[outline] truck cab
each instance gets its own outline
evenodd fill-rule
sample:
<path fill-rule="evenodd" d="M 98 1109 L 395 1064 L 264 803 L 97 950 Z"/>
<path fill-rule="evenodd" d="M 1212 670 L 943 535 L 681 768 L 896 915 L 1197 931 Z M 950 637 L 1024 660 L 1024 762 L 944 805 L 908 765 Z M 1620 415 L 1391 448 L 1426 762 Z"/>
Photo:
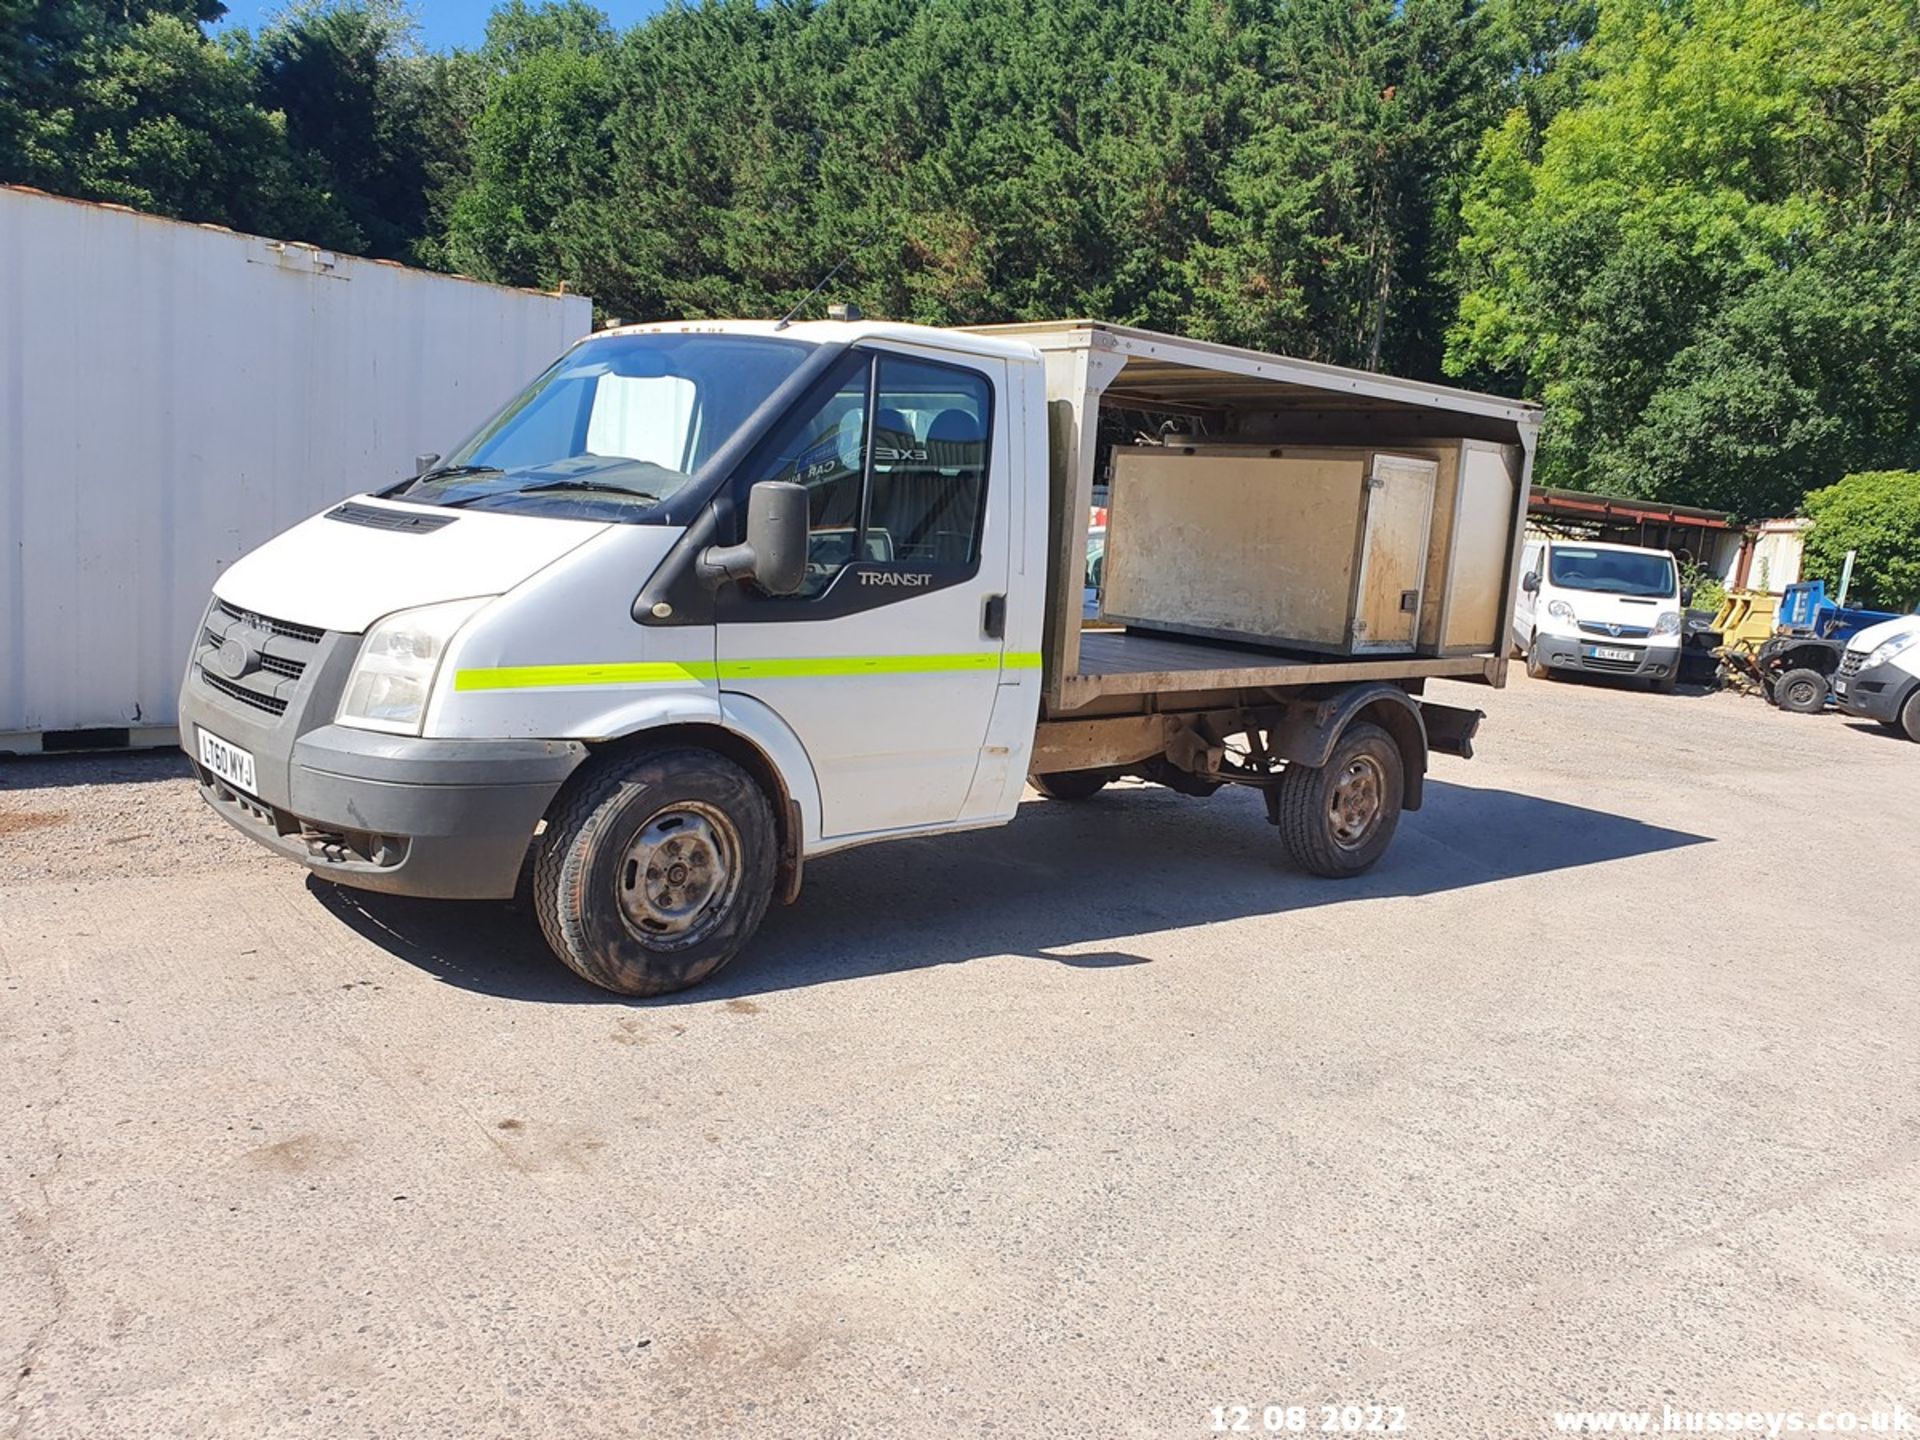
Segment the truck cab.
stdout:
<path fill-rule="evenodd" d="M 1861 630 L 1849 639 L 1832 686 L 1835 700 L 1846 714 L 1874 720 L 1920 743 L 1920 614 L 1893 618 Z"/>
<path fill-rule="evenodd" d="M 402 481 L 333 505 L 240 559 L 220 577 L 187 661 L 179 725 L 207 802 L 245 833 L 335 884 L 454 900 L 530 895 L 547 940 L 579 975 L 623 994 L 658 994 L 700 981 L 740 952 L 773 898 L 795 899 L 807 859 L 876 841 L 1006 823 L 1031 779 L 1047 797 L 1083 800 L 1124 774 L 1204 795 L 1231 784 L 1261 787 L 1290 854 L 1316 874 L 1356 875 L 1380 858 L 1402 809 L 1418 809 L 1429 752 L 1469 755 L 1479 712 L 1422 701 L 1424 679 L 1447 675 L 1500 684 L 1506 660 L 1491 647 L 1525 493 L 1522 444 L 1456 440 L 1455 523 L 1427 611 L 1420 590 L 1385 589 L 1384 609 L 1404 616 L 1405 653 L 1329 657 L 1120 632 L 1080 644 L 1095 411 L 1133 353 L 1149 368 L 1183 353 L 1178 402 L 1187 414 L 1220 392 L 1257 414 L 1290 397 L 1320 418 L 1332 386 L 1406 409 L 1418 435 L 1463 408 L 1475 429 L 1531 442 L 1536 412 L 1509 402 L 1242 352 L 1074 321 L 1038 335 L 877 323 L 728 321 L 627 326 L 581 340 L 467 440 Z M 1446 559 L 1473 553 L 1476 583 L 1452 585 Z M 1416 619 L 1434 632 L 1430 651 L 1414 657 Z M 1403 555 L 1410 574 L 1430 568 L 1418 547 Z M 1368 504 L 1357 460 L 1350 494 Z"/>
<path fill-rule="evenodd" d="M 1526 542 L 1514 612 L 1513 646 L 1525 656 L 1529 675 L 1543 679 L 1561 670 L 1643 679 L 1659 690 L 1672 689 L 1680 667 L 1682 600 L 1677 562 L 1670 551 L 1581 540 L 1534 538 Z"/>

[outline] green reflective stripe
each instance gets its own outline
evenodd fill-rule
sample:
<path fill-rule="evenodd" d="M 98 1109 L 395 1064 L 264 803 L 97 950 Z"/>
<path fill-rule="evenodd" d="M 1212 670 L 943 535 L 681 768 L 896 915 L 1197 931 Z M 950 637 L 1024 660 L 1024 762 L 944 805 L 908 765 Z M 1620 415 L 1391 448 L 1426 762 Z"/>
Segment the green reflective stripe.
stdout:
<path fill-rule="evenodd" d="M 577 686 L 699 683 L 717 678 L 717 668 L 712 662 L 643 662 L 503 667 L 458 671 L 455 680 L 455 691 L 502 690 Z"/>
<path fill-rule="evenodd" d="M 1038 669 L 1042 663 L 1039 652 L 994 652 L 990 651 L 924 655 L 774 658 L 705 662 L 647 662 L 524 666 L 461 670 L 455 675 L 455 691 L 505 690 L 588 686 L 682 684 L 721 680 L 879 676 L 1002 669 Z"/>
<path fill-rule="evenodd" d="M 718 665 L 721 680 L 860 676 L 998 669 L 1002 658 L 998 652 L 975 652 L 939 655 L 781 658 L 723 661 Z"/>

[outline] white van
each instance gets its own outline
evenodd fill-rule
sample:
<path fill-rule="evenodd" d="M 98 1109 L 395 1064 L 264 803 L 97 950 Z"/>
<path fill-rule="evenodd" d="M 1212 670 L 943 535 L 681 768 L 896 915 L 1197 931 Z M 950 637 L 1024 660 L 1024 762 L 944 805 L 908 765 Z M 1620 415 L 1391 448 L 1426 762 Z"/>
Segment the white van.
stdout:
<path fill-rule="evenodd" d="M 1081 321 L 987 333 L 851 321 L 706 321 L 613 329 L 582 341 L 446 460 L 423 456 L 414 477 L 334 505 L 236 562 L 219 577 L 184 673 L 178 721 L 207 802 L 244 833 L 333 883 L 434 898 L 508 898 L 523 883 L 552 946 L 583 978 L 626 994 L 660 994 L 710 976 L 745 945 L 772 900 L 797 898 L 807 861 L 875 841 L 982 828 L 1013 819 L 1028 779 L 1049 800 L 1084 801 L 1124 774 L 1201 797 L 1231 786 L 1258 788 L 1287 856 L 1314 875 L 1356 876 L 1381 858 L 1403 812 L 1420 809 L 1430 754 L 1469 757 L 1482 712 L 1424 696 L 1431 677 L 1504 684 L 1504 608 L 1485 614 L 1481 645 L 1416 655 L 1421 591 L 1354 584 L 1356 632 L 1405 644 L 1327 656 L 1115 629 L 1080 633 L 1092 480 L 1108 463 L 1098 439 L 1102 404 L 1205 409 L 1224 436 L 1291 406 L 1282 441 L 1317 442 L 1328 397 L 1364 395 L 1384 420 L 1432 434 L 1499 431 L 1516 462 L 1507 496 L 1521 497 L 1538 411 L 1522 403 Z M 1410 501 L 1356 457 L 1342 469 L 1355 509 L 1291 538 L 1302 553 L 1351 558 L 1357 513 L 1382 534 Z M 1458 522 L 1438 568 L 1510 552 L 1522 511 L 1511 501 Z M 1274 608 L 1302 573 L 1270 565 L 1249 577 L 1249 602 Z M 1144 547 L 1170 592 L 1197 561 Z M 1260 511 L 1256 486 L 1219 523 L 1221 531 Z"/>
<path fill-rule="evenodd" d="M 1524 547 L 1520 592 L 1514 605 L 1513 644 L 1525 657 L 1529 676 L 1543 679 L 1558 669 L 1645 679 L 1657 690 L 1672 690 L 1680 666 L 1682 602 L 1676 558 L 1668 551 L 1588 541 L 1532 539 Z"/>
<path fill-rule="evenodd" d="M 1848 714 L 1873 719 L 1888 727 L 1902 731 L 1910 739 L 1920 743 L 1920 616 L 1908 615 L 1865 628 L 1850 638 L 1832 686 L 1838 705 Z"/>

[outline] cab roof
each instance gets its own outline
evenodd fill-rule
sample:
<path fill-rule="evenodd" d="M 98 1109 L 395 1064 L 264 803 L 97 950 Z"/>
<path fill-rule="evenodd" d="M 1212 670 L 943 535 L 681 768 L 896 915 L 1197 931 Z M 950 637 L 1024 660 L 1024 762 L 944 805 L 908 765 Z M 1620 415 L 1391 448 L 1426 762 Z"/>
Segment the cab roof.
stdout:
<path fill-rule="evenodd" d="M 980 357 L 1031 362 L 1039 361 L 1039 352 L 1031 343 L 960 330 L 886 321 L 797 320 L 783 326 L 773 320 L 688 320 L 652 322 L 616 327 L 596 332 L 582 341 L 618 335 L 657 334 L 737 334 L 786 338 L 813 344 L 849 343 L 877 339 L 921 346 Z"/>

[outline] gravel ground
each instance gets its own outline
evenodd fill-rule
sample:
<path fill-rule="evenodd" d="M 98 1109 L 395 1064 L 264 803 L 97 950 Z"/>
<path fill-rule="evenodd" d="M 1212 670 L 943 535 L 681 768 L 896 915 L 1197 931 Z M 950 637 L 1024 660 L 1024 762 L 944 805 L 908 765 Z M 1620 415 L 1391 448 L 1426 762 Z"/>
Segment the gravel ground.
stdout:
<path fill-rule="evenodd" d="M 1032 800 L 1007 830 L 865 849 L 810 866 L 808 892 L 714 985 L 661 1003 L 626 1003 L 576 984 L 511 906 L 414 904 L 331 891 L 257 851 L 199 808 L 175 756 L 0 761 L 0 1152 L 9 1220 L 0 1230 L 0 1436 L 1207 1436 L 1217 1405 L 1307 1405 L 1402 1406 L 1408 1436 L 1551 1435 L 1556 1409 L 1724 1410 L 1920 1409 L 1920 980 L 1908 918 L 1920 896 L 1920 748 L 1836 717 L 1794 718 L 1738 696 L 1664 696 L 1518 678 L 1506 693 L 1437 686 L 1490 712 L 1476 761 L 1438 760 L 1429 800 L 1373 875 L 1341 887 L 1286 872 L 1254 796 L 1199 801 L 1128 785 L 1080 807 Z"/>

